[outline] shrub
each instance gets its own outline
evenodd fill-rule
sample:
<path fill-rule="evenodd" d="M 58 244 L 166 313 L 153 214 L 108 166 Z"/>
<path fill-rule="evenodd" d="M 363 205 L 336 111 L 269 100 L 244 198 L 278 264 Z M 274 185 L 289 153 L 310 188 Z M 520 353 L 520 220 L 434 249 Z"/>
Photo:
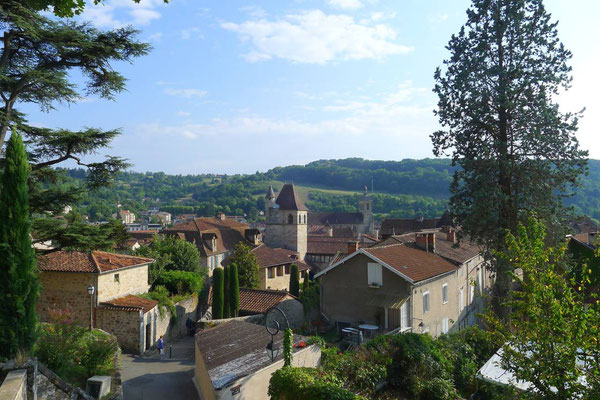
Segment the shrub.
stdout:
<path fill-rule="evenodd" d="M 150 292 L 138 295 L 141 297 L 157 301 L 159 308 L 159 313 L 161 317 L 164 317 L 166 309 L 170 314 L 172 320 L 176 319 L 176 310 L 175 306 L 170 297 L 170 293 L 165 287 L 161 285 L 157 285 Z"/>
<path fill-rule="evenodd" d="M 272 376 L 269 385 L 268 393 L 271 399 L 276 400 L 359 400 L 364 398 L 344 389 L 336 378 L 322 373 L 318 370 L 313 368 L 303 368 L 285 367 L 276 371 Z"/>
<path fill-rule="evenodd" d="M 113 357 L 118 348 L 118 344 L 114 338 L 108 335 L 103 334 L 101 335 L 89 335 L 83 347 L 80 357 L 80 365 L 85 368 L 88 376 L 103 375 L 112 372 L 113 366 Z"/>
<path fill-rule="evenodd" d="M 169 270 L 167 271 L 163 271 L 156 280 L 155 284 L 164 286 L 172 295 L 194 294 L 199 292 L 202 287 L 203 279 L 199 274 L 193 272 L 173 270 Z"/>
<path fill-rule="evenodd" d="M 435 377 L 427 381 L 427 382 L 423 391 L 421 394 L 420 398 L 424 400 L 454 400 L 458 398 L 457 394 L 452 381 L 451 380 Z"/>
<path fill-rule="evenodd" d="M 313 281 L 306 290 L 303 290 L 300 296 L 300 299 L 303 303 L 305 315 L 306 314 L 310 313 L 313 309 L 317 309 L 320 304 L 320 290 L 318 281 Z"/>

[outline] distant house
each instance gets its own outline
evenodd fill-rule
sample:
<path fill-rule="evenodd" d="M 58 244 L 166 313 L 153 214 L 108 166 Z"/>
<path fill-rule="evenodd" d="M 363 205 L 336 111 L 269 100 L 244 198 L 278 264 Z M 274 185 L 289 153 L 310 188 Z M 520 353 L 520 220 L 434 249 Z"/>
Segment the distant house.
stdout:
<path fill-rule="evenodd" d="M 387 218 L 382 221 L 380 235 L 382 239 L 386 239 L 391 236 L 397 235 L 401 235 L 425 230 L 438 229 L 444 226 L 449 226 L 453 227 L 454 225 L 448 212 L 445 212 L 442 217 L 432 218 L 422 218 L 424 217 L 399 219 L 400 218 Z"/>
<path fill-rule="evenodd" d="M 307 253 L 305 259 L 310 265 L 315 267 L 316 272 L 320 271 L 329 266 L 333 260 L 339 259 L 340 255 L 345 255 L 355 252 L 358 248 L 371 245 L 376 242 L 370 240 L 370 236 L 363 234 L 360 239 L 351 237 L 308 236 L 308 240 Z"/>
<path fill-rule="evenodd" d="M 308 217 L 308 223 L 309 227 L 314 226 L 322 226 L 331 227 L 335 229 L 348 228 L 353 232 L 358 233 L 374 233 L 374 220 L 373 215 L 372 200 L 365 187 L 364 194 L 358 199 L 358 212 L 309 212 Z"/>
<path fill-rule="evenodd" d="M 377 325 L 384 331 L 403 331 L 428 332 L 435 336 L 473 324 L 476 312 L 481 310 L 481 293 L 491 286 L 491 281 L 482 258 L 476 246 L 466 243 L 456 247 L 454 230 L 445 231 L 419 232 L 401 237 L 392 237 L 369 248 L 361 248 L 326 268 L 314 277 L 320 280 L 321 296 L 321 313 L 332 323 L 355 325 L 365 323 Z"/>
<path fill-rule="evenodd" d="M 298 265 L 300 280 L 304 279 L 305 274 L 310 273 L 310 267 L 302 260 L 300 260 L 297 252 L 291 250 L 279 248 L 273 249 L 264 244 L 260 244 L 252 249 L 252 253 L 256 255 L 259 266 L 260 289 L 269 289 L 289 291 L 289 286 L 291 270 L 291 265 L 294 264 Z M 221 265 L 225 266 L 230 264 L 232 258 L 226 258 Z"/>
<path fill-rule="evenodd" d="M 201 265 L 208 268 L 208 273 L 211 277 L 214 269 L 220 266 L 222 261 L 229 255 L 233 253 L 236 243 L 243 242 L 252 247 L 260 245 L 261 234 L 258 230 L 249 228 L 249 225 L 232 220 L 228 218 L 220 212 L 216 217 L 204 218 L 196 218 L 192 220 L 180 223 L 170 228 L 164 229 L 161 233 L 168 236 L 175 236 L 187 241 L 196 245 L 200 253 Z"/>
<path fill-rule="evenodd" d="M 124 224 L 132 224 L 134 223 L 136 219 L 135 214 L 134 214 L 127 210 L 119 210 L 119 217 Z"/>
<path fill-rule="evenodd" d="M 273 362 L 267 353 L 266 348 L 271 341 L 271 336 L 263 326 L 241 321 L 231 321 L 200 332 L 195 336 L 195 372 L 193 380 L 201 400 L 232 399 L 266 399 L 271 374 L 283 366 L 282 350 Z M 300 347 L 301 342 L 306 343 L 307 338 L 294 334 L 294 349 L 292 365 L 298 367 L 315 367 L 319 365 L 321 353 L 319 346 L 311 345 Z M 275 347 L 282 348 L 282 332 L 275 336 Z"/>
<path fill-rule="evenodd" d="M 139 353 L 153 345 L 160 335 L 166 332 L 170 318 L 160 318 L 156 301 L 142 298 L 137 295 L 147 292 L 150 286 L 148 282 L 148 267 L 154 260 L 146 258 L 99 251 L 86 252 L 70 251 L 56 251 L 38 257 L 39 278 L 42 288 L 36 307 L 41 320 L 48 321 L 52 310 L 69 310 L 73 319 L 83 326 L 90 326 L 90 301 L 93 306 L 93 323 L 95 327 L 103 329 L 115 335 L 124 351 Z M 90 296 L 87 290 L 90 285 L 94 287 L 94 295 Z"/>
<path fill-rule="evenodd" d="M 160 211 L 155 214 L 155 215 L 163 225 L 167 225 L 171 223 L 172 216 L 170 213 L 162 211 Z"/>

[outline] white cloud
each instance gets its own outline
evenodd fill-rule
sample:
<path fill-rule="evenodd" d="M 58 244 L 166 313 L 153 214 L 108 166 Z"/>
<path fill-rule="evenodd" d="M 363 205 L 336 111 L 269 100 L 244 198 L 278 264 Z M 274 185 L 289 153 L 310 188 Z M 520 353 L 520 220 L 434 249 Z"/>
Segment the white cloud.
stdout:
<path fill-rule="evenodd" d="M 191 115 L 191 113 L 190 112 L 182 111 L 177 111 L 176 115 L 180 117 L 186 117 Z"/>
<path fill-rule="evenodd" d="M 187 40 L 193 37 L 191 36 L 196 36 L 199 38 L 203 38 L 203 35 L 198 32 L 200 32 L 200 28 L 196 27 L 191 27 L 193 28 L 182 29 L 180 32 L 181 39 L 186 40 Z"/>
<path fill-rule="evenodd" d="M 355 10 L 363 7 L 363 5 L 360 0 L 328 0 L 328 2 L 329 6 L 340 9 L 347 10 Z"/>
<path fill-rule="evenodd" d="M 250 42 L 252 47 L 245 56 L 248 61 L 255 62 L 276 58 L 280 58 L 299 63 L 313 63 L 322 64 L 337 60 L 382 59 L 388 55 L 403 54 L 413 51 L 411 47 L 396 43 L 396 33 L 390 26 L 383 24 L 373 24 L 369 21 L 356 21 L 352 16 L 344 15 L 326 14 L 319 10 L 313 10 L 285 16 L 281 19 L 270 21 L 266 19 L 253 19 L 239 24 L 230 22 L 222 23 L 222 28 L 239 34 L 243 42 Z"/>
<path fill-rule="evenodd" d="M 163 33 L 161 32 L 157 32 L 152 34 L 151 33 L 148 37 L 148 40 L 154 42 L 160 42 L 163 36 Z"/>
<path fill-rule="evenodd" d="M 162 0 L 141 0 L 138 4 L 130 0 L 108 0 L 97 5 L 90 2 L 86 6 L 84 11 L 80 17 L 83 20 L 88 21 L 97 27 L 104 28 L 116 28 L 128 25 L 144 26 L 161 17 L 160 12 L 156 10 L 165 4 Z"/>
<path fill-rule="evenodd" d="M 208 91 L 197 89 L 192 88 L 178 89 L 170 88 L 166 88 L 164 91 L 165 94 L 175 96 L 181 96 L 186 98 L 197 97 L 202 97 L 206 95 Z"/>
<path fill-rule="evenodd" d="M 432 109 L 435 103 L 429 90 L 415 87 L 409 82 L 403 82 L 392 91 L 379 95 L 380 101 L 359 99 L 339 100 L 316 111 L 310 107 L 304 108 L 309 112 L 304 119 L 271 117 L 248 113 L 245 109 L 230 118 L 215 118 L 207 122 L 165 126 L 159 123 L 142 124 L 138 127 L 138 131 L 158 135 L 178 135 L 187 139 L 197 139 L 201 137 L 227 137 L 233 140 L 247 137 L 250 135 L 282 137 L 313 137 L 309 140 L 327 139 L 331 135 L 342 137 L 350 136 L 359 137 L 367 137 L 371 140 L 395 138 L 399 134 L 409 136 L 432 132 L 435 125 Z M 309 100 L 315 98 L 324 98 L 328 95 L 313 95 L 303 92 L 294 93 Z M 325 111 L 325 118 L 318 118 L 323 115 L 321 111 Z"/>

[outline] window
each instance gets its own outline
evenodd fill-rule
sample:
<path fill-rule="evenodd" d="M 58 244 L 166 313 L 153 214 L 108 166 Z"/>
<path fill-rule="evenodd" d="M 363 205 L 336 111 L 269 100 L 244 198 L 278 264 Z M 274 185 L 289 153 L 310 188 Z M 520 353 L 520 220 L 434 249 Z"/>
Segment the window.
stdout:
<path fill-rule="evenodd" d="M 469 304 L 473 302 L 474 297 L 475 293 L 475 289 L 474 285 L 470 285 L 470 297 Z"/>
<path fill-rule="evenodd" d="M 288 224 L 293 224 L 293 218 L 292 214 L 289 214 L 288 217 Z"/>
<path fill-rule="evenodd" d="M 430 309 L 430 298 L 429 291 L 427 291 L 423 293 L 423 313 L 428 313 Z"/>
<path fill-rule="evenodd" d="M 274 267 L 270 267 L 267 269 L 268 275 L 268 277 L 269 279 L 274 278 Z"/>
<path fill-rule="evenodd" d="M 442 304 L 444 304 L 448 303 L 448 284 L 446 283 L 445 282 L 442 286 Z"/>
<path fill-rule="evenodd" d="M 371 286 L 382 286 L 382 267 L 380 264 L 374 263 L 368 263 L 368 285 Z"/>
<path fill-rule="evenodd" d="M 290 273 L 290 265 L 288 264 L 286 265 L 285 266 L 285 274 L 289 275 Z"/>
<path fill-rule="evenodd" d="M 410 326 L 409 302 L 408 300 L 407 300 L 402 304 L 401 309 L 401 328 L 406 328 Z"/>
<path fill-rule="evenodd" d="M 114 274 L 114 282 L 115 282 L 119 283 L 120 281 L 120 279 L 119 274 Z"/>
<path fill-rule="evenodd" d="M 459 295 L 459 311 L 463 312 L 462 311 L 464 308 L 464 288 L 461 287 Z"/>
<path fill-rule="evenodd" d="M 366 210 L 369 210 L 370 206 L 370 204 L 368 203 L 366 203 Z"/>
<path fill-rule="evenodd" d="M 283 266 L 278 266 L 276 267 L 277 269 L 277 276 L 283 276 Z"/>
<path fill-rule="evenodd" d="M 444 318 L 442 322 L 442 333 L 444 334 L 448 333 L 449 329 L 449 320 L 448 318 Z"/>

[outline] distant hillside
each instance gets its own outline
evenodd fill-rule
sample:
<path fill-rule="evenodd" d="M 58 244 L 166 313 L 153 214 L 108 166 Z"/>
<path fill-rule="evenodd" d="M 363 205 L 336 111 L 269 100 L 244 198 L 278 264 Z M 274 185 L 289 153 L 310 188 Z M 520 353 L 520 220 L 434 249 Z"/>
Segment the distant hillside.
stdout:
<path fill-rule="evenodd" d="M 93 221 L 106 219 L 117 210 L 117 204 L 136 213 L 154 206 L 173 213 L 193 213 L 210 217 L 220 210 L 230 215 L 246 214 L 250 220 L 260 219 L 259 213 L 263 208 L 263 196 L 269 185 L 273 185 L 276 190 L 280 189 L 284 182 L 294 182 L 310 210 L 318 211 L 354 211 L 359 197 L 366 186 L 375 188 L 373 210 L 382 218 L 383 214 L 395 217 L 411 217 L 421 214 L 427 217 L 439 216 L 445 210 L 449 196 L 448 188 L 455 170 L 448 159 L 435 159 L 388 161 L 371 161 L 357 158 L 338 160 L 320 160 L 304 165 L 273 168 L 267 172 L 248 175 L 169 175 L 162 173 L 146 173 L 126 172 L 120 175 L 112 187 L 84 193 L 76 207 L 80 212 L 88 214 Z M 600 220 L 600 161 L 591 159 L 589 176 L 582 178 L 582 186 L 576 195 L 568 199 L 567 204 L 573 206 L 578 214 L 584 214 Z M 80 169 L 65 170 L 67 177 L 64 184 L 78 185 L 85 176 L 85 171 Z"/>

